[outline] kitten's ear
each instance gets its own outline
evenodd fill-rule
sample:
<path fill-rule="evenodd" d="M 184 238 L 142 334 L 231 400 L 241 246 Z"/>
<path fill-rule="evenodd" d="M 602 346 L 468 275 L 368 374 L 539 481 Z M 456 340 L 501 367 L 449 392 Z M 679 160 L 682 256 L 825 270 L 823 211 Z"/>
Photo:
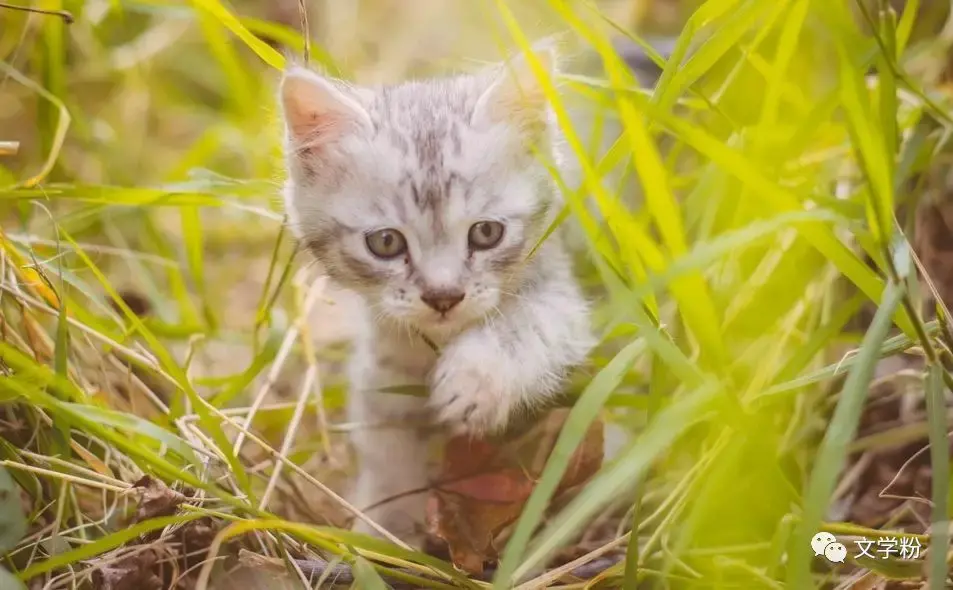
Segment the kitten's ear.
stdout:
<path fill-rule="evenodd" d="M 557 52 L 554 42 L 548 39 L 533 46 L 529 54 L 520 53 L 505 62 L 487 89 L 478 100 L 475 106 L 472 118 L 473 125 L 504 123 L 517 125 L 521 130 L 532 133 L 537 133 L 545 130 L 549 119 L 547 95 L 544 83 L 537 74 L 531 59 L 535 60 L 541 68 L 541 74 L 552 80 L 557 72 Z"/>
<path fill-rule="evenodd" d="M 291 138 L 297 142 L 306 142 L 311 146 L 324 143 L 338 138 L 354 126 L 371 126 L 371 121 L 367 112 L 343 86 L 335 83 L 303 67 L 294 66 L 285 73 L 280 86 L 280 100 L 286 126 Z"/>

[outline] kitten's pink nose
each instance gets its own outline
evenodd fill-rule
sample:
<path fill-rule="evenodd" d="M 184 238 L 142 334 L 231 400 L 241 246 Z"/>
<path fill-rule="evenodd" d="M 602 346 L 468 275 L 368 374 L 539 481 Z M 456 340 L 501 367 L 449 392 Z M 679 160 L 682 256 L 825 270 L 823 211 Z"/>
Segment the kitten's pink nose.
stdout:
<path fill-rule="evenodd" d="M 421 294 L 421 300 L 433 309 L 441 313 L 446 313 L 462 301 L 465 296 L 465 292 L 450 290 L 434 290 L 432 291 L 427 291 Z"/>

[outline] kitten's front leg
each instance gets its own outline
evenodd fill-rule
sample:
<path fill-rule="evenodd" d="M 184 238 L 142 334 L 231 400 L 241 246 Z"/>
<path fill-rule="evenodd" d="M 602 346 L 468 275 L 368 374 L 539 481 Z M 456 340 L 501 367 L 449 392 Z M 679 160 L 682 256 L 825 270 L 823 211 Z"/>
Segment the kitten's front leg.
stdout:
<path fill-rule="evenodd" d="M 409 371 L 407 366 L 427 362 L 426 354 L 405 345 L 408 358 L 395 358 L 386 352 L 379 354 L 368 353 L 366 346 L 355 355 L 350 368 L 353 391 L 348 400 L 349 419 L 360 426 L 351 434 L 359 469 L 350 501 L 369 518 L 411 546 L 421 547 L 425 536 L 428 475 L 428 441 L 430 417 L 425 398 L 406 395 L 383 393 L 374 389 L 420 380 L 425 372 L 425 366 Z M 373 527 L 359 519 L 352 527 L 357 532 L 379 536 Z"/>
<path fill-rule="evenodd" d="M 432 374 L 431 403 L 439 420 L 447 424 L 456 432 L 479 436 L 502 431 L 515 411 L 540 405 L 557 392 L 568 370 L 583 361 L 594 344 L 589 325 L 587 305 L 575 285 L 567 281 L 553 282 L 536 285 L 532 291 L 506 302 L 493 318 L 461 335 L 444 350 Z"/>

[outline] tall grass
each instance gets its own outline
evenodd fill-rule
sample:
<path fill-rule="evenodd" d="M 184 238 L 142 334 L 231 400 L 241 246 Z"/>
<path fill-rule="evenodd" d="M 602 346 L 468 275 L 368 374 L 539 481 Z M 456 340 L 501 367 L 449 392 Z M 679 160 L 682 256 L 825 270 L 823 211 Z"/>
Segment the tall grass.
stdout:
<path fill-rule="evenodd" d="M 544 86 L 582 173 L 581 185 L 566 187 L 570 214 L 586 237 L 580 275 L 601 298 L 595 320 L 604 340 L 583 372 L 569 420 L 489 582 L 470 580 L 446 562 L 403 547 L 399 539 L 375 540 L 340 529 L 353 509 L 332 491 L 349 471 L 338 414 L 347 389 L 337 369 L 347 351 L 335 342 L 348 314 L 328 310 L 325 283 L 313 280 L 281 226 L 274 82 L 287 57 L 265 38 L 298 53 L 306 47 L 293 11 L 280 23 L 260 5 L 212 0 L 37 3 L 38 8 L 69 11 L 76 21 L 0 8 L 0 257 L 0 520 L 1 586 L 40 581 L 53 588 L 81 585 L 146 532 L 167 541 L 199 519 L 212 519 L 216 533 L 194 571 L 199 588 L 210 581 L 216 555 L 229 540 L 242 537 L 262 555 L 280 558 L 299 577 L 290 555 L 337 557 L 353 566 L 356 588 L 383 588 L 382 573 L 420 587 L 814 588 L 845 581 L 850 571 L 813 556 L 809 539 L 821 529 L 846 537 L 912 536 L 930 545 L 929 567 L 894 559 L 859 563 L 874 579 L 920 578 L 941 589 L 948 571 L 949 451 L 946 440 L 951 334 L 942 302 L 928 323 L 920 299 L 936 288 L 919 270 L 911 228 L 899 224 L 894 210 L 915 208 L 945 150 L 951 120 L 941 69 L 952 39 L 932 24 L 947 16 L 912 0 L 898 13 L 885 3 L 808 0 L 711 0 L 682 6 L 681 32 L 656 84 L 635 77 L 613 45 L 620 36 L 642 45 L 664 2 L 598 4 L 580 1 L 426 3 L 439 13 L 409 15 L 384 0 L 360 1 L 351 45 L 326 22 L 310 45 L 312 63 L 346 77 L 391 80 L 445 70 L 450 57 L 484 59 L 528 49 L 539 35 L 558 30 L 598 66 L 572 69 Z M 922 355 L 928 367 L 920 395 L 926 398 L 933 473 L 932 530 L 876 530 L 831 519 L 878 361 L 906 349 Z M 600 415 L 631 433 L 631 440 L 572 501 L 547 518 L 545 509 L 588 426 Z M 577 562 L 584 563 L 615 547 L 626 547 L 625 559 L 583 584 L 543 567 L 594 522 L 613 516 L 618 532 Z M 143 474 L 194 491 L 174 514 L 154 514 L 128 529 L 115 526 L 128 513 L 134 484 Z M 342 10 L 340 4 L 308 2 L 311 23 Z M 877 310 L 861 334 L 850 326 L 865 307 Z M 889 430 L 878 445 L 895 445 Z"/>

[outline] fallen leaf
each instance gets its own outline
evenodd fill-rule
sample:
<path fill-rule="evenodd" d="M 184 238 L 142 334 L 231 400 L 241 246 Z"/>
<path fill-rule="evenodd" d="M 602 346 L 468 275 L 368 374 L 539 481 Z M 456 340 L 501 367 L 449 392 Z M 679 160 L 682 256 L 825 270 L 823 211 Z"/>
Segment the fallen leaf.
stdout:
<path fill-rule="evenodd" d="M 171 489 L 162 482 L 147 475 L 136 482 L 133 487 L 141 490 L 140 501 L 136 512 L 135 521 L 139 522 L 153 518 L 173 515 L 179 505 L 186 500 L 186 496 Z"/>
<path fill-rule="evenodd" d="M 445 541 L 454 565 L 468 573 L 477 575 L 483 572 L 485 562 L 496 558 L 498 538 L 507 526 L 515 522 L 532 492 L 550 454 L 569 411 L 561 408 L 549 412 L 534 426 L 516 437 L 497 441 L 457 436 L 448 440 L 444 450 L 443 465 L 436 485 L 431 493 L 428 509 L 431 529 L 434 535 Z M 598 420 L 590 426 L 585 437 L 573 456 L 556 493 L 557 497 L 587 481 L 601 466 L 603 455 L 603 423 Z"/>
<path fill-rule="evenodd" d="M 117 561 L 93 570 L 93 579 L 94 587 L 100 590 L 160 590 L 164 587 L 162 579 L 156 575 L 153 569 L 158 560 L 155 552 L 151 549 L 133 553 Z"/>

